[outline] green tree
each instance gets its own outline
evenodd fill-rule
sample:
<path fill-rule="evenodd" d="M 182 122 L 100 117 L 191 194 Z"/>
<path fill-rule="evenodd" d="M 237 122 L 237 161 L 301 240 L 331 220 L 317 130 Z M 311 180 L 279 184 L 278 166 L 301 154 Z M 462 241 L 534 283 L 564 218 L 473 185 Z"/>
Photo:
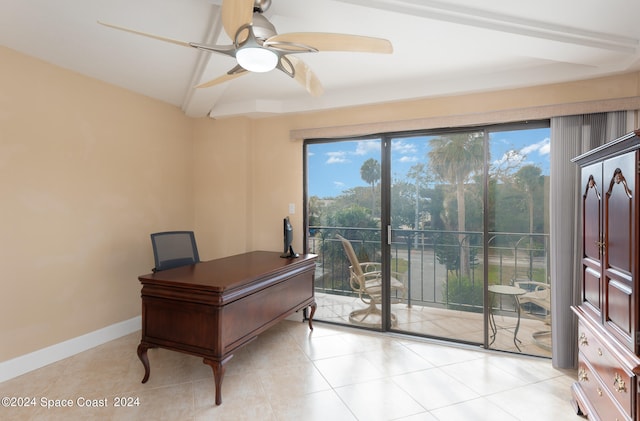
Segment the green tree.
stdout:
<path fill-rule="evenodd" d="M 340 195 L 331 199 L 330 207 L 333 212 L 354 206 L 358 206 L 367 209 L 369 209 L 371 205 L 371 196 L 369 187 L 357 186 L 346 190 Z"/>
<path fill-rule="evenodd" d="M 420 229 L 420 217 L 421 213 L 420 204 L 423 196 L 421 193 L 426 190 L 428 183 L 433 181 L 433 178 L 427 169 L 427 165 L 420 163 L 412 166 L 407 173 L 407 177 L 414 180 L 415 190 L 415 211 L 414 215 L 415 219 L 414 225 L 414 229 Z"/>
<path fill-rule="evenodd" d="M 534 232 L 534 199 L 544 186 L 544 178 L 541 169 L 537 166 L 529 164 L 522 167 L 515 173 L 514 178 L 515 185 L 522 191 L 523 191 L 526 197 L 529 219 L 529 234 Z"/>
<path fill-rule="evenodd" d="M 482 132 L 472 132 L 470 133 L 459 133 L 430 139 L 430 150 L 428 154 L 430 168 L 441 181 L 449 183 L 454 187 L 457 206 L 457 231 L 466 231 L 465 198 L 465 184 L 473 174 L 482 170 L 484 163 L 484 136 Z M 470 268 L 469 263 L 469 253 L 467 247 L 461 247 L 460 266 L 462 274 L 468 276 Z M 458 238 L 460 242 L 464 241 L 464 234 L 459 234 Z"/>
<path fill-rule="evenodd" d="M 325 212 L 325 202 L 317 196 L 311 196 L 308 201 L 308 225 L 311 227 L 315 227 L 324 225 L 324 220 L 326 219 Z M 315 233 L 311 232 L 309 233 L 312 235 Z"/>
<path fill-rule="evenodd" d="M 362 180 L 371 186 L 371 199 L 372 203 L 371 210 L 371 215 L 374 216 L 376 215 L 375 210 L 375 184 L 380 180 L 381 176 L 381 167 L 379 162 L 373 158 L 369 158 L 371 159 L 366 160 L 361 167 L 360 172 Z"/>
<path fill-rule="evenodd" d="M 401 229 L 405 227 L 414 227 L 415 213 L 416 190 L 415 185 L 404 180 L 398 180 L 393 183 L 391 193 L 392 212 L 391 219 L 391 224 L 394 229 Z"/>
<path fill-rule="evenodd" d="M 340 209 L 328 217 L 328 226 L 340 228 L 339 233 L 347 239 L 359 242 L 360 246 L 355 248 L 359 258 L 363 261 L 371 261 L 369 255 L 373 256 L 373 251 L 367 250 L 366 244 L 377 244 L 379 241 L 379 225 L 368 213 L 366 208 L 357 205 L 346 208 Z M 338 241 L 332 243 L 336 245 L 335 251 L 338 256 L 345 257 L 341 246 Z"/>

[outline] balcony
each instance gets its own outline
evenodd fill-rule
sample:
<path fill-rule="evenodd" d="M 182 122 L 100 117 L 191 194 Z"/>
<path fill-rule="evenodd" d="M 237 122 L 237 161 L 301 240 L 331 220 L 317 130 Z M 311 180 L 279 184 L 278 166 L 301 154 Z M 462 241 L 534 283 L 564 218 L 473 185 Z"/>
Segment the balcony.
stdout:
<path fill-rule="evenodd" d="M 492 285 L 519 286 L 527 292 L 549 286 L 549 235 L 496 232 L 489 233 L 486 243 L 487 257 L 485 266 L 483 232 L 394 230 L 392 234 L 391 255 L 391 270 L 406 286 L 406 294 L 400 303 L 391 305 L 397 320 L 394 330 L 420 335 L 476 344 L 484 344 L 485 330 L 491 343 L 489 348 L 550 357 L 550 315 L 547 309 L 525 299 L 519 306 L 514 297 L 489 293 L 490 301 L 486 308 L 497 328 L 495 335 L 485 320 L 484 288 Z M 311 227 L 308 239 L 308 251 L 319 255 L 316 276 L 317 319 L 344 324 L 354 324 L 349 315 L 352 311 L 366 306 L 351 288 L 349 281 L 349 262 L 336 233 L 348 238 L 361 261 L 381 261 L 380 230 L 345 227 Z M 469 274 L 462 277 L 459 261 L 461 256 L 469 256 Z M 362 323 L 373 328 L 380 328 L 380 320 L 373 318 Z M 520 317 L 517 336 L 514 335 L 519 313 Z"/>

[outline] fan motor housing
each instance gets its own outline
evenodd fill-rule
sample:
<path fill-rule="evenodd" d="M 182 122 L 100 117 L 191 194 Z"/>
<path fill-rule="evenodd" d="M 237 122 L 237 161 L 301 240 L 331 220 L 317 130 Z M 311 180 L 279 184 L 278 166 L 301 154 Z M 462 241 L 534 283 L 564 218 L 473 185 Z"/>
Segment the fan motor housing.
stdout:
<path fill-rule="evenodd" d="M 263 12 L 267 10 L 270 6 L 271 4 L 271 0 L 255 0 L 254 3 L 254 11 Z"/>
<path fill-rule="evenodd" d="M 269 38 L 277 34 L 275 27 L 264 16 L 259 13 L 254 13 L 252 25 L 254 34 L 258 40 L 264 41 Z"/>

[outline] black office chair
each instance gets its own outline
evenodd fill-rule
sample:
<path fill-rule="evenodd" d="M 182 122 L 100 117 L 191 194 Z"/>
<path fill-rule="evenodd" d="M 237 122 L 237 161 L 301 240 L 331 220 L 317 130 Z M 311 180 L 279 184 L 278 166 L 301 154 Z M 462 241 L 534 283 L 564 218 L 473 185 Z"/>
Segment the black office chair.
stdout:
<path fill-rule="evenodd" d="M 151 240 L 153 248 L 155 264 L 154 272 L 160 271 L 196 263 L 200 262 L 195 237 L 193 231 L 169 231 L 165 232 L 160 232 L 151 234 Z"/>

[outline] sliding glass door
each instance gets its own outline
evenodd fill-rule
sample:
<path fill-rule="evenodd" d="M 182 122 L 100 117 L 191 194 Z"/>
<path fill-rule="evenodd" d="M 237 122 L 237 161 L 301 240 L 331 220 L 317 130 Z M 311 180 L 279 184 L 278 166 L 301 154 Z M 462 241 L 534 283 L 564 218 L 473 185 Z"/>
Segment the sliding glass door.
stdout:
<path fill-rule="evenodd" d="M 426 132 L 392 133 L 373 138 L 307 141 L 305 145 L 306 172 L 307 242 L 309 251 L 320 255 L 316 277 L 316 295 L 319 305 L 317 319 L 381 330 L 389 330 L 480 345 L 485 347 L 537 355 L 549 355 L 550 314 L 545 299 L 550 296 L 548 246 L 548 164 L 549 128 L 544 122 L 537 124 Z"/>

